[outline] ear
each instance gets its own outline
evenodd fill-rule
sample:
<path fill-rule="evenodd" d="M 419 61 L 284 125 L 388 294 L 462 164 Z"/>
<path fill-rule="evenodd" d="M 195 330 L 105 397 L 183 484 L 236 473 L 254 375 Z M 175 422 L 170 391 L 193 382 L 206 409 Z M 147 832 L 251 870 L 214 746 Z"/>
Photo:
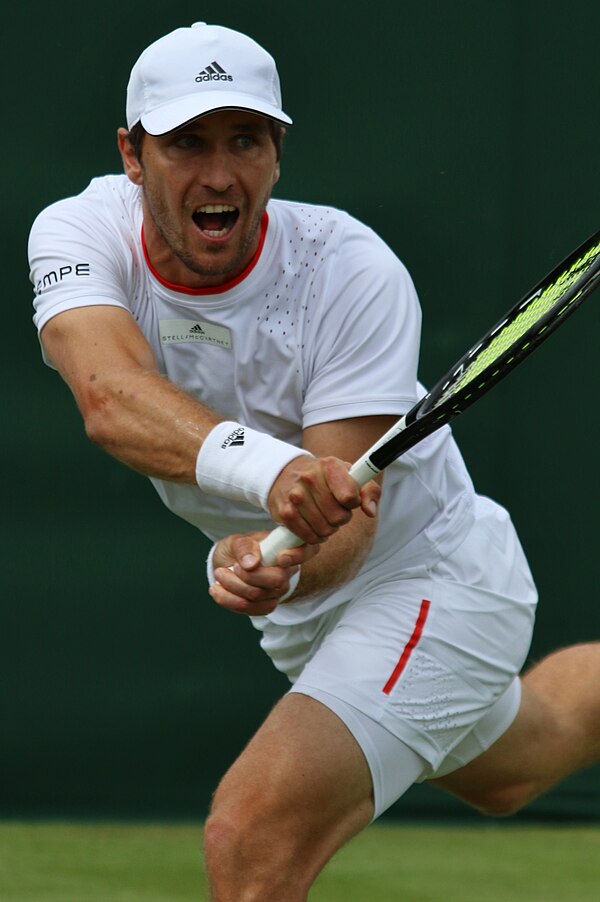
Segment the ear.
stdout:
<path fill-rule="evenodd" d="M 272 186 L 274 186 L 278 181 L 280 177 L 280 163 L 281 162 L 277 161 L 275 166 L 273 178 L 272 182 Z"/>
<path fill-rule="evenodd" d="M 124 170 L 127 175 L 132 182 L 140 186 L 143 182 L 143 172 L 140 160 L 136 156 L 134 149 L 129 138 L 129 132 L 124 128 L 119 128 L 117 134 L 119 151 L 123 162 Z"/>

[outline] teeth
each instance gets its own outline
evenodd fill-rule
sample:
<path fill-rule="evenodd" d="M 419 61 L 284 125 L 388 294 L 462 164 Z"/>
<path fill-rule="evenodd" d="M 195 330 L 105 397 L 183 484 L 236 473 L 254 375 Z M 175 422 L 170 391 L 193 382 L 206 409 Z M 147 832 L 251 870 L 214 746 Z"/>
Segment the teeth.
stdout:
<path fill-rule="evenodd" d="M 206 204 L 197 208 L 196 212 L 209 214 L 213 213 L 234 212 L 236 211 L 236 207 L 226 204 Z"/>

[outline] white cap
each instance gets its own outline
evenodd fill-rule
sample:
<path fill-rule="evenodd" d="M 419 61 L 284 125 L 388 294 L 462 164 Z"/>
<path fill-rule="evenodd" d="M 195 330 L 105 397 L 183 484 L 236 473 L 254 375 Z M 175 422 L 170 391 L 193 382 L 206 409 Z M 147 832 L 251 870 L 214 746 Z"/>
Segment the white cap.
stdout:
<path fill-rule="evenodd" d="M 261 47 L 249 37 L 228 28 L 198 22 L 187 28 L 179 28 L 156 41 L 143 52 L 132 69 L 127 91 L 127 123 L 130 130 L 139 120 L 150 135 L 162 135 L 206 113 L 222 109 L 240 109 L 255 112 L 285 124 L 291 124 L 292 120 L 281 109 L 280 83 L 274 59 Z"/>

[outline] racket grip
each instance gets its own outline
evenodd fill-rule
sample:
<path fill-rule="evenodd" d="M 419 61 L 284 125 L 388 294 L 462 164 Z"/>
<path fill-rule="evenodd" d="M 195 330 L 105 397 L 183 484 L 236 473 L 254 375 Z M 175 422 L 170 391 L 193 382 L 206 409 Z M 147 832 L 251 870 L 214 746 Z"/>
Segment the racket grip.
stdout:
<path fill-rule="evenodd" d="M 295 547 L 303 544 L 302 540 L 284 526 L 278 526 L 272 530 L 266 538 L 261 541 L 260 548 L 262 563 L 267 566 L 273 566 L 280 552 L 288 548 Z"/>
<path fill-rule="evenodd" d="M 349 474 L 360 488 L 370 480 L 375 478 L 381 471 L 372 464 L 369 459 L 369 454 L 373 452 L 371 450 L 352 465 L 349 471 Z"/>

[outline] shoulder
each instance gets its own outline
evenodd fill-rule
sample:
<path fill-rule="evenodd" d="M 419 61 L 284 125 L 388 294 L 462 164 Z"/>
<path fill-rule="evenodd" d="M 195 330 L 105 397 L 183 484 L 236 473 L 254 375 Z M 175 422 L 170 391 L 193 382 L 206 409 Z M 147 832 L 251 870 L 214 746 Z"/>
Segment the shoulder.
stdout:
<path fill-rule="evenodd" d="M 406 268 L 398 256 L 372 228 L 349 213 L 336 207 L 285 200 L 272 199 L 269 204 L 269 214 L 287 242 L 294 245 L 314 246 L 319 253 L 319 262 L 323 262 L 323 251 L 328 256 L 337 258 L 341 267 L 348 268 L 353 272 L 376 268 L 385 270 L 388 274 L 395 273 L 403 279 L 409 278 Z"/>
<path fill-rule="evenodd" d="M 291 200 L 271 199 L 269 203 L 269 213 L 273 215 L 283 228 L 290 229 L 301 234 L 314 236 L 328 234 L 340 237 L 346 232 L 353 231 L 369 233 L 376 237 L 370 229 L 345 211 L 334 206 L 300 202 Z"/>
<path fill-rule="evenodd" d="M 141 249 L 141 204 L 134 185 L 124 176 L 107 176 L 93 180 L 79 195 L 60 200 L 45 208 L 34 221 L 29 237 L 28 250 L 30 277 L 35 293 L 36 325 L 40 328 L 55 314 L 69 308 L 102 302 L 125 305 L 140 271 Z"/>
<path fill-rule="evenodd" d="M 57 235 L 70 233 L 73 229 L 87 233 L 98 238 L 104 230 L 112 230 L 131 225 L 141 214 L 141 191 L 124 175 L 108 175 L 93 179 L 83 191 L 76 195 L 61 199 L 49 205 L 38 214 L 33 223 L 30 236 L 32 240 L 51 234 Z"/>

